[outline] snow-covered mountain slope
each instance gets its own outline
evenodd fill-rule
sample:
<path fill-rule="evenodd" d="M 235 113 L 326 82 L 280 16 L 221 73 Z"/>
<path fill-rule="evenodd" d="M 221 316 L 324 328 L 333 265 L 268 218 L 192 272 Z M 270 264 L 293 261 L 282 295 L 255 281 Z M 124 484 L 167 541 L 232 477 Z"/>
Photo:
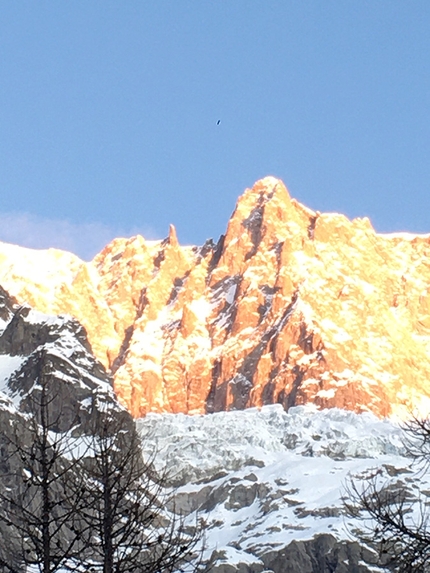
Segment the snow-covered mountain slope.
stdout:
<path fill-rule="evenodd" d="M 138 421 L 146 452 L 157 451 L 157 465 L 170 467 L 172 482 L 180 485 L 176 499 L 176 510 L 191 513 L 198 510 L 208 525 L 207 554 L 213 553 L 214 569 L 217 573 L 256 573 L 265 570 L 277 573 L 360 572 L 380 571 L 374 566 L 376 555 L 368 548 L 360 547 L 354 538 L 354 530 L 364 524 L 347 516 L 342 499 L 350 476 L 356 476 L 359 481 L 378 470 L 382 481 L 399 481 L 416 497 L 419 488 L 428 489 L 430 480 L 424 474 L 418 480 L 411 471 L 411 459 L 405 457 L 402 432 L 397 426 L 366 413 L 361 415 L 337 409 L 319 411 L 311 407 L 293 407 L 286 413 L 279 404 L 256 409 L 201 416 L 151 414 Z"/>
<path fill-rule="evenodd" d="M 377 235 L 366 218 L 350 221 L 340 214 L 323 214 L 312 211 L 291 198 L 282 182 L 268 176 L 241 195 L 225 233 L 215 245 L 211 240 L 201 247 L 180 247 L 172 227 L 166 240 L 149 242 L 140 237 L 115 240 L 88 264 L 68 253 L 52 250 L 36 252 L 0 243 L 0 283 L 18 299 L 45 313 L 67 313 L 77 318 L 86 329 L 94 354 L 113 373 L 116 393 L 136 418 L 152 411 L 203 413 L 281 403 L 285 408 L 311 402 L 322 408 L 341 407 L 356 411 L 372 411 L 379 416 L 402 415 L 415 408 L 430 410 L 430 235 Z"/>
<path fill-rule="evenodd" d="M 29 411 L 29 397 L 40 388 L 40 376 L 49 377 L 50 408 L 62 413 L 61 424 L 64 430 L 68 430 L 78 417 L 82 426 L 81 431 L 85 432 L 85 418 L 89 419 L 89 412 L 84 416 L 90 400 L 115 409 L 119 412 L 123 410 L 117 402 L 109 375 L 93 355 L 84 330 L 77 320 L 69 316 L 58 316 L 46 315 L 27 306 L 21 306 L 3 290 L 0 290 L 0 307 L 2 322 L 0 337 L 0 395 L 4 404 L 9 404 L 11 411 L 24 413 Z"/>

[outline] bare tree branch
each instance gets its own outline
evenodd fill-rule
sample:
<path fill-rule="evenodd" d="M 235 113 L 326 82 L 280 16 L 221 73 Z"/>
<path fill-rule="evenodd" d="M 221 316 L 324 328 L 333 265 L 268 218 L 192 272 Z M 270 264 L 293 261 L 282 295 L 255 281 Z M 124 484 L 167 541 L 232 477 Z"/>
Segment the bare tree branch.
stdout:
<path fill-rule="evenodd" d="M 383 477 L 381 468 L 364 477 L 351 477 L 345 488 L 344 504 L 350 516 L 360 519 L 362 523 L 361 530 L 353 532 L 362 542 L 375 550 L 377 557 L 376 564 L 384 566 L 397 573 L 428 573 L 430 569 L 430 513 L 428 507 L 428 500 L 421 494 L 412 494 L 403 481 L 393 478 Z M 430 420 L 414 418 L 405 425 L 405 442 L 408 452 L 415 462 L 416 471 L 415 479 L 418 480 L 420 473 L 429 471 L 430 457 Z"/>

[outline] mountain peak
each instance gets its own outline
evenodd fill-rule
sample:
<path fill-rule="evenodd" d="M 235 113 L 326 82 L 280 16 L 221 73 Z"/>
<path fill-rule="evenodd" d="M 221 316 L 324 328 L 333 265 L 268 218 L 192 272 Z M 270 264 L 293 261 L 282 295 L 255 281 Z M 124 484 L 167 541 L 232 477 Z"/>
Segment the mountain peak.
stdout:
<path fill-rule="evenodd" d="M 136 417 L 151 411 L 186 412 L 210 412 L 279 403 L 286 408 L 312 402 L 319 408 L 340 407 L 360 412 L 370 410 L 379 416 L 400 415 L 417 407 L 430 411 L 430 290 L 430 236 L 377 235 L 367 219 L 348 220 L 344 215 L 315 212 L 291 198 L 283 182 L 272 176 L 256 181 L 238 200 L 225 234 L 216 245 L 209 243 L 202 249 L 179 246 L 173 225 L 167 240 L 150 242 L 141 237 L 115 240 L 90 263 L 40 253 L 36 270 L 26 250 L 22 258 L 19 249 L 1 249 L 0 283 L 19 301 L 47 313 L 70 313 L 84 325 L 95 356 L 114 374 L 117 395 Z"/>
<path fill-rule="evenodd" d="M 277 178 L 273 176 L 267 176 L 260 179 L 255 182 L 252 188 L 255 192 L 259 192 L 265 194 L 266 196 L 271 194 L 275 191 L 278 186 L 284 191 L 288 193 L 284 184 L 282 180 Z"/>
<path fill-rule="evenodd" d="M 291 201 L 290 194 L 282 181 L 274 177 L 269 176 L 255 182 L 253 186 L 245 191 L 238 199 L 236 209 L 242 205 L 244 209 L 252 210 L 253 208 L 262 207 L 271 201 L 279 202 L 281 204 L 288 205 Z"/>

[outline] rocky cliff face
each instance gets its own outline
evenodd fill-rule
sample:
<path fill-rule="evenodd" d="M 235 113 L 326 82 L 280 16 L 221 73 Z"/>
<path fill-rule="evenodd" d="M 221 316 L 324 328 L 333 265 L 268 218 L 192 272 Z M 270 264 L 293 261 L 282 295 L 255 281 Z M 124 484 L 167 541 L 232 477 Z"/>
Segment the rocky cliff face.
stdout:
<path fill-rule="evenodd" d="M 69 313 L 83 324 L 96 357 L 113 373 L 116 393 L 136 418 L 150 411 L 187 412 L 210 412 L 279 403 L 286 407 L 312 402 L 322 408 L 335 406 L 358 411 L 371 410 L 380 416 L 397 415 L 417 406 L 430 409 L 430 236 L 376 235 L 367 218 L 350 221 L 342 215 L 313 212 L 291 198 L 282 182 L 269 176 L 258 182 L 241 196 L 223 237 L 215 244 L 209 241 L 201 247 L 180 247 L 173 226 L 166 240 L 149 242 L 140 237 L 114 240 L 89 264 L 72 255 L 54 250 L 36 252 L 9 245 L 0 245 L 0 282 L 20 303 L 25 301 L 45 313 Z"/>

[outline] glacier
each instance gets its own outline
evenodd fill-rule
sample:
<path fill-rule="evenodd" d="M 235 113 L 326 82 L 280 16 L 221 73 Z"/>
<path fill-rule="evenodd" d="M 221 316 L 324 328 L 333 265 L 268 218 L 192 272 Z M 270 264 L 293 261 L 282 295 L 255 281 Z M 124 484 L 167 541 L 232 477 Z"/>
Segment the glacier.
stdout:
<path fill-rule="evenodd" d="M 369 413 L 358 414 L 340 409 L 319 410 L 311 405 L 293 407 L 286 412 L 281 405 L 270 405 L 261 408 L 193 416 L 182 414 L 150 414 L 136 421 L 145 454 L 154 458 L 159 471 L 168 468 L 171 486 L 176 489 L 175 511 L 189 515 L 192 522 L 198 514 L 207 523 L 206 558 L 211 559 L 216 573 L 258 573 L 262 571 L 290 571 L 280 564 L 292 546 L 318 539 L 331 543 L 355 543 L 354 531 L 364 525 L 347 514 L 343 502 L 348 481 L 352 478 L 360 480 L 378 471 L 384 481 L 399 480 L 417 497 L 418 488 L 429 487 L 430 481 L 425 474 L 420 473 L 419 484 L 411 469 L 412 459 L 408 457 L 402 428 L 393 421 L 379 419 Z M 368 550 L 366 564 L 359 553 L 356 557 L 358 570 L 348 562 L 346 567 L 332 570 L 383 571 L 372 563 L 372 554 Z M 305 565 L 296 566 L 290 570 L 307 572 Z"/>

